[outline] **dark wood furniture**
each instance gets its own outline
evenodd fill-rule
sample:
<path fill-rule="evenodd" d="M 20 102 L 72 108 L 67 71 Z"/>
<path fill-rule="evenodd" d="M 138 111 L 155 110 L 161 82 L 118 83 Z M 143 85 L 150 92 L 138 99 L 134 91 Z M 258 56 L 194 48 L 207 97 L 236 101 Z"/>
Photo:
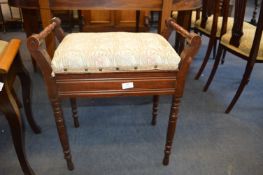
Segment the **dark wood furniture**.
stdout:
<path fill-rule="evenodd" d="M 232 32 L 228 32 L 222 36 L 215 61 L 211 72 L 207 82 L 203 90 L 206 91 L 211 83 L 213 79 L 220 61 L 222 53 L 225 50 L 241 58 L 247 62 L 244 74 L 236 93 L 226 110 L 225 113 L 229 113 L 239 98 L 245 87 L 248 83 L 255 63 L 263 63 L 263 59 L 262 55 L 263 49 L 263 42 L 261 38 L 262 34 L 263 24 L 263 3 L 261 3 L 260 9 L 260 13 L 258 19 L 258 23 L 255 28 L 255 26 L 251 25 L 244 21 L 244 18 L 247 0 L 240 0 L 235 2 L 235 9 L 234 22 Z"/>
<path fill-rule="evenodd" d="M 27 71 L 23 65 L 19 55 L 19 48 L 21 41 L 16 39 L 13 39 L 8 43 L 0 57 L 0 82 L 4 83 L 3 87 L 0 91 L 0 110 L 5 116 L 9 124 L 10 128 L 15 149 L 22 169 L 25 175 L 33 175 L 35 174 L 32 169 L 28 162 L 25 150 L 24 132 L 24 128 L 22 124 L 21 117 L 19 110 L 19 108 L 21 105 L 16 95 L 13 85 L 14 81 L 17 75 L 21 82 L 23 102 L 26 116 L 30 126 L 35 133 L 40 133 L 40 129 L 35 122 L 32 115 L 31 106 L 30 94 L 31 88 L 31 81 L 29 75 Z"/>
<path fill-rule="evenodd" d="M 21 29 L 23 21 L 21 10 L 22 9 L 18 8 L 10 7 L 7 0 L 1 0 L 0 3 L 0 23 L 2 26 L 3 31 L 6 32 L 6 29 L 7 31 L 9 25 L 18 25 L 20 28 Z"/>
<path fill-rule="evenodd" d="M 155 69 L 150 71 L 119 71 L 118 67 L 115 72 L 83 73 L 54 73 L 51 64 L 51 56 L 49 56 L 46 50 L 42 47 L 43 41 L 53 30 L 59 42 L 63 41 L 64 33 L 60 26 L 60 20 L 55 18 L 50 25 L 46 27 L 44 31 L 39 34 L 34 35 L 29 38 L 27 43 L 28 47 L 43 75 L 48 91 L 49 98 L 52 105 L 58 131 L 64 154 L 69 170 L 73 170 L 74 168 L 71 156 L 71 152 L 69 146 L 68 138 L 64 122 L 63 113 L 60 104 L 60 100 L 70 97 L 73 110 L 73 114 L 78 127 L 76 106 L 75 99 L 81 97 L 102 97 L 125 96 L 143 96 L 150 95 L 154 97 L 153 110 L 153 115 L 152 124 L 154 125 L 156 121 L 159 95 L 169 94 L 173 96 L 170 116 L 168 124 L 167 135 L 164 154 L 163 164 L 168 166 L 177 120 L 180 100 L 183 94 L 185 81 L 188 70 L 194 56 L 197 52 L 201 43 L 200 37 L 193 33 L 189 33 L 178 25 L 172 20 L 167 21 L 167 28 L 162 32 L 164 37 L 168 38 L 172 31 L 174 29 L 187 39 L 188 44 L 181 55 L 181 61 L 178 69 L 172 71 Z M 122 84 L 126 82 L 133 82 L 134 87 L 130 89 L 123 89 Z"/>
<path fill-rule="evenodd" d="M 83 27 L 81 31 L 88 32 L 93 32 L 114 31 L 128 31 L 132 32 L 147 31 L 149 30 L 149 13 L 146 11 L 141 11 L 131 10 L 127 11 L 115 10 L 81 10 L 81 15 L 83 19 Z"/>
<path fill-rule="evenodd" d="M 161 11 L 159 26 L 159 31 L 162 31 L 165 25 L 165 19 L 169 18 L 172 10 L 180 11 L 181 10 L 188 10 L 200 8 L 202 3 L 201 0 L 187 0 L 187 2 L 184 0 L 146 0 L 142 1 L 126 0 L 117 0 L 113 1 L 103 0 L 95 0 L 97 1 L 89 0 L 73 0 L 75 1 L 67 0 L 51 0 L 47 1 L 39 0 L 26 0 L 28 1 L 20 0 L 10 0 L 8 1 L 11 6 L 20 7 L 22 11 L 24 19 L 24 27 L 27 37 L 34 33 L 38 33 L 36 21 L 34 17 L 38 12 L 36 12 L 40 10 L 41 17 L 43 26 L 45 27 L 49 25 L 49 22 L 52 17 L 51 10 L 68 10 L 72 9 L 87 10 L 134 10 Z M 53 36 L 51 36 L 47 39 L 48 45 L 48 52 L 52 56 L 55 49 L 55 41 Z"/>
<path fill-rule="evenodd" d="M 213 1 L 207 0 L 203 0 L 203 5 L 201 18 L 196 22 L 196 30 L 205 35 L 209 38 L 209 40 L 206 52 L 201 65 L 195 77 L 196 80 L 199 79 L 207 64 L 212 51 L 213 50 L 214 50 L 213 54 L 214 59 L 216 53 L 218 40 L 220 40 L 221 36 L 225 33 L 227 29 L 232 29 L 229 27 L 225 27 L 228 25 L 232 25 L 233 23 L 232 19 L 228 18 L 227 19 L 229 12 L 229 0 L 219 0 Z M 226 52 L 224 52 L 224 57 Z"/>

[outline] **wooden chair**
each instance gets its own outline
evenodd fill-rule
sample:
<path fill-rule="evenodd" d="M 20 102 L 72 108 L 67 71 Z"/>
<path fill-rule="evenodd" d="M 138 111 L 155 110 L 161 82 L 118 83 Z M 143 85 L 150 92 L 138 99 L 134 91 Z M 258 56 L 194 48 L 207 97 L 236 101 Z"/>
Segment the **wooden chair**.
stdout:
<path fill-rule="evenodd" d="M 77 115 L 75 98 L 80 97 L 102 97 L 125 96 L 143 96 L 150 95 L 154 97 L 152 125 L 156 123 L 157 112 L 159 95 L 169 94 L 173 96 L 172 104 L 167 133 L 163 164 L 168 165 L 178 114 L 180 100 L 183 94 L 186 75 L 193 58 L 198 51 L 201 41 L 199 36 L 193 33 L 189 33 L 179 26 L 172 20 L 167 21 L 167 28 L 163 33 L 164 38 L 168 38 L 173 29 L 182 34 L 187 40 L 188 43 L 180 57 L 169 44 L 161 35 L 152 33 L 133 33 L 121 32 L 99 33 L 74 33 L 66 36 L 60 26 L 60 19 L 54 18 L 51 24 L 40 33 L 29 37 L 27 43 L 28 48 L 36 61 L 43 75 L 48 91 L 49 98 L 52 105 L 58 132 L 69 170 L 74 169 L 66 130 L 60 100 L 67 98 L 71 99 L 73 110 L 73 114 L 77 123 Z M 47 51 L 43 47 L 44 40 L 53 30 L 56 37 L 60 43 L 55 52 L 53 59 L 48 55 Z"/>
<path fill-rule="evenodd" d="M 229 113 L 237 101 L 246 85 L 248 84 L 251 73 L 253 69 L 255 63 L 263 63 L 263 40 L 261 39 L 262 33 L 263 23 L 262 18 L 263 20 L 263 3 L 261 3 L 259 18 L 257 26 L 254 26 L 245 21 L 244 22 L 244 17 L 246 4 L 246 0 L 235 1 L 235 12 L 233 28 L 221 37 L 221 39 L 215 61 L 211 72 L 208 80 L 204 88 L 206 92 L 213 79 L 217 69 L 223 51 L 225 50 L 241 58 L 247 62 L 244 74 L 240 84 L 235 95 L 224 113 Z"/>
<path fill-rule="evenodd" d="M 2 111 L 6 118 L 9 124 L 10 128 L 15 149 L 22 169 L 25 175 L 33 175 L 35 174 L 32 169 L 27 160 L 25 149 L 24 133 L 19 108 L 21 105 L 16 95 L 13 85 L 14 81 L 17 75 L 21 82 L 23 102 L 27 119 L 32 129 L 35 133 L 41 133 L 40 129 L 35 122 L 32 115 L 31 106 L 30 94 L 31 88 L 31 81 L 29 75 L 27 71 L 23 65 L 19 55 L 19 48 L 21 41 L 17 39 L 13 39 L 9 42 L 0 40 L 0 87 L 0 111 Z"/>
<path fill-rule="evenodd" d="M 206 66 L 212 51 L 213 49 L 213 57 L 215 58 L 217 47 L 217 42 L 225 32 L 230 30 L 232 27 L 233 23 L 233 19 L 232 17 L 228 17 L 229 13 L 229 0 L 219 0 L 213 1 L 207 0 L 203 0 L 203 6 L 202 11 L 201 18 L 196 21 L 195 25 L 195 29 L 209 38 L 208 46 L 206 52 L 205 56 L 201 65 L 195 77 L 195 79 L 199 79 L 203 71 Z M 225 56 L 225 52 L 224 54 L 223 58 Z M 221 29 L 223 28 L 224 30 Z"/>

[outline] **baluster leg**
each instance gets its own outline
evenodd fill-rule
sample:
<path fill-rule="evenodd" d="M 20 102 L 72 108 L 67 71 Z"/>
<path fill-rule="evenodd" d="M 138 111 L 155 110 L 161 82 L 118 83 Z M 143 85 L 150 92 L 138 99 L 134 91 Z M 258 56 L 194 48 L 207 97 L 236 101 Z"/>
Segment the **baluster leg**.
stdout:
<path fill-rule="evenodd" d="M 160 95 L 154 95 L 153 98 L 153 105 L 152 116 L 152 120 L 151 124 L 154 125 L 156 125 L 156 121 L 158 112 L 159 96 Z"/>
<path fill-rule="evenodd" d="M 173 140 L 175 132 L 176 126 L 178 115 L 179 110 L 180 98 L 173 96 L 171 109 L 170 113 L 168 126 L 166 140 L 165 148 L 164 152 L 163 165 L 168 165 L 169 163 L 169 159 L 171 152 Z"/>
<path fill-rule="evenodd" d="M 69 170 L 73 170 L 74 168 L 74 166 L 72 160 L 70 148 L 68 138 L 66 127 L 64 119 L 62 110 L 60 104 L 59 100 L 56 96 L 56 98 L 51 99 L 51 102 L 55 118 L 57 129 L 64 154 L 64 158 L 65 158 L 67 162 L 67 166 Z"/>
<path fill-rule="evenodd" d="M 70 98 L 70 100 L 72 111 L 72 116 L 74 121 L 74 125 L 76 129 L 77 128 L 79 127 L 79 123 L 77 111 L 77 107 L 76 98 Z"/>

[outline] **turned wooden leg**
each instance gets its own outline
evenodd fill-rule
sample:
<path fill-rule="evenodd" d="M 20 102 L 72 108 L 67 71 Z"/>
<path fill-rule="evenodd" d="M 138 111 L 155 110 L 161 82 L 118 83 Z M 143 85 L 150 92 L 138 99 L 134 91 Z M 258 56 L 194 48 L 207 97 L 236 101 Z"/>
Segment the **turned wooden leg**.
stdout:
<path fill-rule="evenodd" d="M 246 69 L 244 73 L 243 77 L 239 86 L 234 97 L 233 98 L 231 102 L 227 108 L 225 112 L 225 113 L 229 113 L 232 109 L 236 103 L 244 89 L 247 84 L 248 84 L 251 73 L 253 69 L 254 64 L 247 63 Z"/>
<path fill-rule="evenodd" d="M 66 127 L 64 120 L 63 113 L 58 98 L 53 98 L 55 99 L 51 99 L 52 106 L 55 118 L 57 129 L 64 154 L 64 158 L 65 158 L 67 162 L 67 166 L 69 170 L 73 170 L 74 168 L 73 162 L 72 161 L 70 148 L 68 138 Z"/>
<path fill-rule="evenodd" d="M 209 57 L 213 48 L 214 44 L 216 40 L 215 38 L 210 38 L 208 46 L 205 57 L 204 58 L 202 64 L 197 73 L 195 77 L 195 78 L 197 81 L 200 77 L 203 71 L 206 66 L 209 59 Z"/>
<path fill-rule="evenodd" d="M 40 128 L 36 123 L 34 119 L 32 114 L 31 101 L 31 79 L 28 72 L 25 68 L 20 58 L 16 59 L 15 62 L 16 66 L 19 70 L 18 71 L 18 76 L 21 82 L 22 94 L 23 101 L 25 112 L 27 119 L 28 122 L 30 126 L 35 133 L 41 133 L 41 129 Z M 18 56 L 19 58 L 19 53 L 18 52 Z"/>
<path fill-rule="evenodd" d="M 80 127 L 79 126 L 78 116 L 77 111 L 77 107 L 76 98 L 70 98 L 70 100 L 72 111 L 72 115 L 74 122 L 75 129 L 76 128 Z"/>
<path fill-rule="evenodd" d="M 168 126 L 166 140 L 165 148 L 164 152 L 163 165 L 168 165 L 169 163 L 169 159 L 171 152 L 172 145 L 175 132 L 178 115 L 179 109 L 180 98 L 173 96 L 171 109 L 170 113 Z"/>
<path fill-rule="evenodd" d="M 207 90 L 209 87 L 213 79 L 217 69 L 220 62 L 221 57 L 223 49 L 221 45 L 219 45 L 219 46 L 216 58 L 211 72 L 209 76 L 208 80 L 203 89 L 204 92 L 207 91 Z"/>
<path fill-rule="evenodd" d="M 1 93 L 0 94 L 0 109 L 4 114 L 5 116 L 8 121 L 10 128 L 15 149 L 18 158 L 20 163 L 20 165 L 25 175 L 35 175 L 35 174 L 28 162 L 25 151 L 25 140 L 24 132 L 18 106 L 13 96 L 12 95 L 11 91 L 6 84 Z"/>
<path fill-rule="evenodd" d="M 153 105 L 152 116 L 152 120 L 151 124 L 154 125 L 156 125 L 156 121 L 158 112 L 159 96 L 158 95 L 154 95 L 153 98 Z"/>

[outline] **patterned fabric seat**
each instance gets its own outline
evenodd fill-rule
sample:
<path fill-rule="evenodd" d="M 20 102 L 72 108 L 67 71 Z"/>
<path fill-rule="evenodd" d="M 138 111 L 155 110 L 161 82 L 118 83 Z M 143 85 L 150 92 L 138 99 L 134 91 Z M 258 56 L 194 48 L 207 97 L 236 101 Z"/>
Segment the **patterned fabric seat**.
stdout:
<path fill-rule="evenodd" d="M 213 15 L 209 16 L 211 17 L 208 17 L 205 28 L 201 27 L 201 23 L 202 19 L 197 20 L 195 24 L 195 27 L 199 30 L 207 34 L 208 35 L 210 35 L 212 30 L 213 19 Z M 223 20 L 223 18 L 222 17 L 218 17 L 217 30 L 216 37 L 220 37 L 222 24 Z M 227 27 L 227 31 L 232 28 L 233 24 L 233 18 L 229 17 L 228 20 Z"/>
<path fill-rule="evenodd" d="M 118 32 L 108 32 L 106 33 L 73 33 L 66 36 L 56 50 L 51 65 L 54 73 L 93 73 L 108 72 L 131 71 L 141 71 L 164 70 L 178 70 L 178 65 L 181 59 L 179 55 L 174 50 L 164 37 L 158 34 L 150 33 L 140 33 Z"/>
<path fill-rule="evenodd" d="M 253 42 L 255 35 L 254 37 L 256 30 L 256 26 L 254 26 L 246 22 L 244 22 L 243 25 L 244 25 L 243 32 L 244 32 L 240 40 L 240 44 L 239 47 L 235 47 L 235 46 L 229 44 L 232 35 L 232 31 L 231 30 L 222 36 L 221 40 L 221 44 L 239 53 L 248 57 L 249 57 L 250 51 L 252 47 Z M 263 37 L 262 35 L 260 42 L 259 50 L 258 53 L 257 60 L 263 60 Z"/>

